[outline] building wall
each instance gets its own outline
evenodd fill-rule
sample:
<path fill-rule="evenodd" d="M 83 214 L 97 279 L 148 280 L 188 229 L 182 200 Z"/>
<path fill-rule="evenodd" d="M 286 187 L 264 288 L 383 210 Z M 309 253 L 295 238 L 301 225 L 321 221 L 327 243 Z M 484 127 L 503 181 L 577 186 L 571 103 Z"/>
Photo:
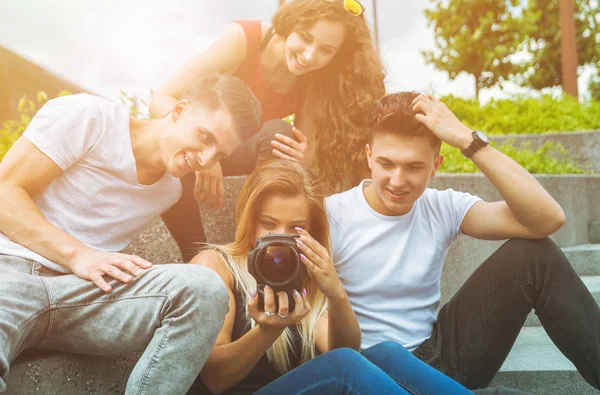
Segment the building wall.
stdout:
<path fill-rule="evenodd" d="M 66 90 L 72 93 L 80 93 L 85 91 L 81 88 L 56 76 L 37 65 L 21 57 L 0 45 L 0 122 L 7 119 L 13 119 L 18 116 L 17 107 L 19 99 L 24 95 L 31 99 L 35 100 L 38 91 L 42 91 L 46 92 L 49 98 L 53 98 L 61 91 Z"/>

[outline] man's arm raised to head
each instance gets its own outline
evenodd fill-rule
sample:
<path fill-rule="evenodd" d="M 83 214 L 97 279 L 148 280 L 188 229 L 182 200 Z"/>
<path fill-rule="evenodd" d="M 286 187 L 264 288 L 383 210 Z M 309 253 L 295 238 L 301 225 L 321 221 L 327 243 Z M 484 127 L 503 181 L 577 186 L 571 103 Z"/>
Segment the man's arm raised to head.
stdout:
<path fill-rule="evenodd" d="M 478 150 L 471 158 L 474 163 L 490 181 L 505 201 L 493 202 L 478 202 L 469 210 L 462 223 L 461 231 L 470 236 L 481 239 L 496 240 L 511 238 L 543 238 L 557 231 L 565 222 L 564 212 L 560 206 L 529 172 L 513 160 L 501 152 L 488 145 Z M 443 141 L 461 150 L 467 149 L 473 140 L 472 130 L 460 122 L 456 116 L 439 100 L 429 95 L 420 95 L 413 103 L 413 109 L 417 114 L 415 118 L 424 124 Z"/>

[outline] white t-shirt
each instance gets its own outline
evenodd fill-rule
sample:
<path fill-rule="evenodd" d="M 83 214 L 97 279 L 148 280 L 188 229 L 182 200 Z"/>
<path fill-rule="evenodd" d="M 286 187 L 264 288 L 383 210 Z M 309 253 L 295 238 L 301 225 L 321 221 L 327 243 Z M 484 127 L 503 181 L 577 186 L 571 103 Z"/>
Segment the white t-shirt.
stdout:
<path fill-rule="evenodd" d="M 440 301 L 440 282 L 443 264 L 448 248 L 459 234 L 462 222 L 469 209 L 480 199 L 470 194 L 447 190 L 426 189 L 409 213 L 399 216 L 385 216 L 372 209 L 366 201 L 363 189 L 371 180 L 364 180 L 360 185 L 348 191 L 328 197 L 325 202 L 330 222 L 332 256 L 339 276 L 344 285 L 362 330 L 362 349 L 367 348 L 384 341 L 393 340 L 413 351 L 430 336 L 437 316 L 436 311 Z"/>
<path fill-rule="evenodd" d="M 101 98 L 86 94 L 79 94 L 71 96 L 61 97 L 47 102 L 31 121 L 23 136 L 59 166 L 64 171 L 43 192 L 32 199 L 49 222 L 95 250 L 109 252 L 118 252 L 125 247 L 158 216 L 175 203 L 181 195 L 181 184 L 179 180 L 167 173 L 153 185 L 140 185 L 137 181 L 136 166 L 131 144 L 129 128 L 129 114 L 126 107 Z M 0 254 L 17 256 L 36 261 L 51 269 L 67 273 L 69 270 L 12 241 L 0 232 Z"/>

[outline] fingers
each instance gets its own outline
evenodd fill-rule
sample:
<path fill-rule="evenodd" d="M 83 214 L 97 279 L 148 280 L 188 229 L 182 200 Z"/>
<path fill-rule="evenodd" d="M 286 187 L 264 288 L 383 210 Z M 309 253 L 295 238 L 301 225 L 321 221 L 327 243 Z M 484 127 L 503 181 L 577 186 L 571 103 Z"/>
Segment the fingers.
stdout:
<path fill-rule="evenodd" d="M 134 278 L 130 275 L 125 273 L 119 269 L 115 266 L 113 265 L 120 263 L 115 262 L 115 264 L 111 264 L 107 265 L 103 268 L 99 269 L 102 273 L 120 281 L 124 283 L 130 283 L 133 279 Z"/>
<path fill-rule="evenodd" d="M 143 270 L 132 262 L 131 260 L 123 260 L 123 261 L 115 263 L 115 266 L 117 266 L 122 269 L 126 270 L 129 273 L 134 276 L 138 276 L 142 274 Z"/>
<path fill-rule="evenodd" d="M 281 291 L 277 293 L 279 304 L 278 315 L 279 313 L 279 318 L 283 317 L 287 318 L 287 317 L 289 313 L 289 302 L 287 293 L 283 291 Z"/>
<path fill-rule="evenodd" d="M 194 198 L 198 201 L 200 201 L 200 195 L 202 190 L 202 186 L 204 178 L 204 174 L 206 174 L 202 171 L 196 171 L 195 173 L 196 179 L 195 177 L 194 194 Z"/>
<path fill-rule="evenodd" d="M 304 301 L 302 296 L 297 290 L 293 290 L 293 297 L 295 302 L 294 315 L 300 317 L 301 317 L 305 314 L 304 309 Z"/>
<path fill-rule="evenodd" d="M 217 197 L 218 183 L 219 179 L 215 176 L 211 176 L 209 186 L 209 190 L 207 200 L 207 207 L 210 208 L 215 208 L 217 205 L 218 195 Z"/>
<path fill-rule="evenodd" d="M 128 257 L 131 261 L 132 262 L 138 266 L 145 269 L 148 269 L 152 267 L 152 263 L 138 256 L 134 255 L 129 255 Z"/>
<path fill-rule="evenodd" d="M 217 182 L 217 192 L 216 203 L 215 208 L 218 209 L 222 207 L 223 206 L 224 190 L 224 184 L 223 177 L 220 177 Z"/>
<path fill-rule="evenodd" d="M 200 197 L 199 202 L 204 205 L 206 205 L 209 197 L 211 184 L 210 186 L 210 173 L 209 175 L 207 171 L 204 171 L 202 175 L 202 183 L 200 193 Z"/>
<path fill-rule="evenodd" d="M 272 141 L 272 143 L 279 143 L 283 145 L 287 146 L 294 150 L 298 151 L 303 152 L 305 148 L 306 147 L 294 139 L 279 133 L 276 133 L 274 136 L 275 140 Z M 292 134 L 296 135 L 293 128 Z M 301 132 L 297 131 L 301 134 L 300 135 L 304 136 Z M 306 139 L 305 136 L 304 139 Z"/>
<path fill-rule="evenodd" d="M 255 289 L 248 300 L 248 313 L 255 321 L 260 314 L 259 303 L 258 290 Z"/>
<path fill-rule="evenodd" d="M 319 265 L 319 261 L 329 259 L 329 254 L 327 250 L 318 242 L 313 238 L 305 231 L 300 228 L 296 228 L 296 229 L 300 235 L 300 239 L 296 239 L 296 243 L 301 252 L 305 254 L 310 260 Z"/>
<path fill-rule="evenodd" d="M 104 279 L 100 273 L 101 272 L 94 272 L 90 277 L 90 278 L 94 283 L 99 288 L 105 292 L 111 292 L 112 288 Z"/>
<path fill-rule="evenodd" d="M 298 150 L 274 140 L 272 140 L 271 143 L 272 147 L 274 147 L 273 153 L 275 156 L 275 151 L 279 151 L 280 155 L 287 155 L 286 159 L 292 159 L 300 161 L 304 158 L 304 150 Z"/>
<path fill-rule="evenodd" d="M 278 150 L 274 149 L 273 151 L 272 149 L 272 153 L 276 158 L 288 160 L 299 161 L 301 161 L 291 156 L 285 154 Z"/>
<path fill-rule="evenodd" d="M 293 127 L 292 130 L 292 132 L 295 138 L 299 143 L 303 144 L 307 143 L 308 139 L 300 130 L 295 127 Z"/>
<path fill-rule="evenodd" d="M 264 311 L 266 312 L 275 313 L 276 311 L 276 307 L 274 294 L 273 290 L 269 285 L 265 285 L 264 290 Z"/>

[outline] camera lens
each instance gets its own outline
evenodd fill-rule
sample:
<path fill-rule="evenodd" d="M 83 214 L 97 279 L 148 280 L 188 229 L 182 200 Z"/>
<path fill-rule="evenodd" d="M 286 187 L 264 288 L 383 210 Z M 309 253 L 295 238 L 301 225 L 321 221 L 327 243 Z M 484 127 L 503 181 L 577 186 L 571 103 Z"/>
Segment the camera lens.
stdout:
<path fill-rule="evenodd" d="M 298 261 L 292 248 L 285 246 L 272 245 L 264 249 L 262 259 L 259 259 L 259 269 L 261 273 L 268 282 L 279 283 L 285 282 L 291 278 L 296 273 Z"/>

